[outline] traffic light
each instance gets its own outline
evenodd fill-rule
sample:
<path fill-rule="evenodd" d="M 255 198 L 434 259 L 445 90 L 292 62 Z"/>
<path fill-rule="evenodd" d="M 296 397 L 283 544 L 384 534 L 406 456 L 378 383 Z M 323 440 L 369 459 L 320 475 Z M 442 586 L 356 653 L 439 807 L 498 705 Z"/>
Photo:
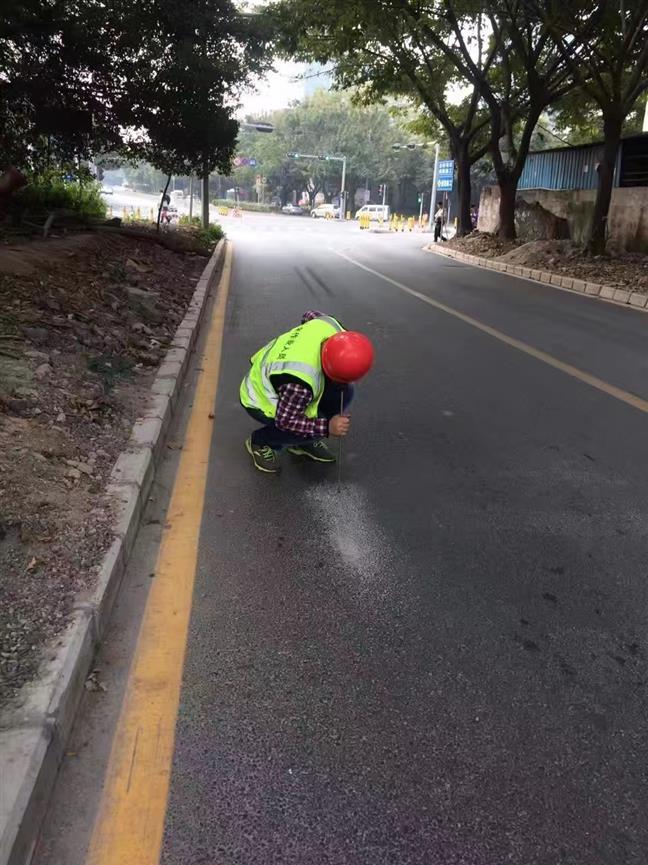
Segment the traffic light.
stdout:
<path fill-rule="evenodd" d="M 379 195 L 382 195 L 384 190 L 384 186 L 383 184 L 379 184 L 378 189 Z"/>

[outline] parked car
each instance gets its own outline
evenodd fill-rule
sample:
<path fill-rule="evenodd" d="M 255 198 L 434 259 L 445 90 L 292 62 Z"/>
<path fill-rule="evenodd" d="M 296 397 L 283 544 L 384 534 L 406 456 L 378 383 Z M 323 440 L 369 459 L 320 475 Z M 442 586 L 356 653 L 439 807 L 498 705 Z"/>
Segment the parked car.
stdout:
<path fill-rule="evenodd" d="M 303 215 L 303 209 L 299 206 L 292 203 L 289 203 L 284 206 L 281 209 L 284 214 L 291 215 Z"/>
<path fill-rule="evenodd" d="M 339 218 L 340 214 L 340 208 L 336 207 L 332 204 L 325 203 L 319 205 L 311 210 L 311 218 L 326 218 L 328 213 L 329 218 Z"/>
<path fill-rule="evenodd" d="M 358 219 L 363 215 L 368 214 L 371 221 L 377 221 L 382 218 L 386 223 L 390 218 L 390 209 L 388 205 L 366 204 L 357 211 L 354 218 Z"/>

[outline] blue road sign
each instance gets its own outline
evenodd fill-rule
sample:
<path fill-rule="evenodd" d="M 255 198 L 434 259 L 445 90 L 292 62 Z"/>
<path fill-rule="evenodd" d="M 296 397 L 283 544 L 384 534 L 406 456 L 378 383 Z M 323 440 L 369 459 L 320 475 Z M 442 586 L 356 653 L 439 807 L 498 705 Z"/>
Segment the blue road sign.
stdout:
<path fill-rule="evenodd" d="M 440 160 L 438 164 L 437 189 L 439 191 L 447 191 L 449 192 L 453 190 L 454 170 L 454 160 Z"/>

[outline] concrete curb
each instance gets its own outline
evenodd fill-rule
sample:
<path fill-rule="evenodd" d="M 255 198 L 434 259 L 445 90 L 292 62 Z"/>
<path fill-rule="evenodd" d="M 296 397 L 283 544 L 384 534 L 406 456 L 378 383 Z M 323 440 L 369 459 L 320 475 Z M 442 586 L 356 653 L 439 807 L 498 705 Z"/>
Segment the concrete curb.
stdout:
<path fill-rule="evenodd" d="M 554 273 L 541 271 L 492 259 L 487 259 L 465 253 L 452 249 L 445 249 L 430 245 L 426 245 L 422 250 L 455 259 L 464 263 L 475 266 L 484 267 L 531 280 L 546 285 L 595 297 L 619 305 L 628 306 L 641 311 L 648 312 L 648 295 L 591 282 L 584 281 Z"/>
<path fill-rule="evenodd" d="M 107 491 L 115 503 L 114 540 L 104 556 L 93 591 L 77 599 L 72 621 L 53 647 L 48 647 L 49 656 L 41 668 L 38 680 L 25 686 L 17 699 L 0 717 L 0 865 L 26 865 L 31 859 L 56 776 L 94 658 L 98 642 L 105 636 L 109 619 L 137 533 L 157 466 L 162 459 L 167 431 L 176 408 L 181 385 L 188 369 L 191 353 L 196 341 L 214 276 L 223 255 L 226 241 L 220 241 L 199 280 L 188 308 L 154 381 L 147 410 L 134 424 L 128 448 L 118 458 L 113 468 Z"/>

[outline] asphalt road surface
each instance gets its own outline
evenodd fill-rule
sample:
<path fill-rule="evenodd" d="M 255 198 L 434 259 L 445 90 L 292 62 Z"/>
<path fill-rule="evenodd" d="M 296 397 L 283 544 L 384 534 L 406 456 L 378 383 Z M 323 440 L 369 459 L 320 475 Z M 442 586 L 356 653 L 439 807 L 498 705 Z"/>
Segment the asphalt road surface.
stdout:
<path fill-rule="evenodd" d="M 112 189 L 111 193 L 105 192 L 102 196 L 111 215 L 117 217 L 122 217 L 124 210 L 128 214 L 135 214 L 139 209 L 142 219 L 148 219 L 152 211 L 156 219 L 161 196 L 118 187 L 106 187 Z M 177 210 L 179 215 L 189 215 L 189 195 L 181 199 L 176 199 L 171 203 Z M 193 216 L 201 216 L 201 201 L 196 195 L 193 202 Z M 218 220 L 218 210 L 215 206 L 210 204 L 210 217 L 213 222 Z M 170 195 L 172 190 L 168 190 Z"/>
<path fill-rule="evenodd" d="M 648 315 L 426 254 L 421 235 L 361 232 L 356 224 L 318 223 L 305 217 L 246 217 L 226 224 L 234 249 L 233 267 L 164 840 L 162 865 L 643 865 L 648 861 L 648 672 L 648 413 Z M 334 468 L 307 464 L 285 454 L 280 478 L 255 472 L 242 443 L 254 425 L 237 403 L 238 387 L 250 355 L 270 338 L 296 324 L 306 309 L 321 309 L 373 338 L 376 367 L 357 390 L 350 437 L 344 441 L 341 488 Z"/>

